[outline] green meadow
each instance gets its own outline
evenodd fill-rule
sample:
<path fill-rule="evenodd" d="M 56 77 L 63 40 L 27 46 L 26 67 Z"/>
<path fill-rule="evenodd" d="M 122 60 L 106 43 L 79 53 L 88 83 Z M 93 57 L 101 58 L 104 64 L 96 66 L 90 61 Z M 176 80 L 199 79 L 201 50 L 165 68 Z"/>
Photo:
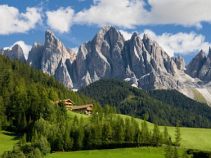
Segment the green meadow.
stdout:
<path fill-rule="evenodd" d="M 126 158 L 130 157 L 135 158 L 164 158 L 164 149 L 162 148 L 145 147 L 141 148 L 130 148 L 122 149 L 100 150 L 83 151 L 71 152 L 59 152 L 48 155 L 47 158 L 67 158 L 71 157 L 82 158 Z M 211 129 L 195 128 L 188 128 L 182 127 L 180 128 L 182 140 L 181 143 L 181 148 L 186 149 L 196 149 L 200 150 L 211 151 Z M 168 131 L 174 141 L 175 130 L 175 127 L 168 127 Z M 87 119 L 89 118 L 86 116 L 69 112 L 69 116 L 72 117 L 78 116 Z M 148 126 L 151 130 L 153 128 L 153 124 L 148 122 Z M 139 119 L 135 119 L 139 122 L 140 126 L 143 121 L 143 120 Z M 131 116 L 120 115 L 120 116 L 126 118 Z M 160 125 L 160 130 L 163 131 L 164 127 Z"/>
<path fill-rule="evenodd" d="M 164 158 L 164 153 L 163 148 L 151 148 L 144 147 L 142 148 L 133 148 L 121 149 L 103 150 L 84 151 L 70 152 L 63 152 L 65 153 L 60 152 L 51 154 L 46 157 L 49 158 L 71 158 L 69 157 L 76 158 L 131 158 Z"/>
<path fill-rule="evenodd" d="M 142 147 L 144 148 L 129 148 L 123 149 L 101 150 L 82 151 L 72 152 L 59 152 L 51 154 L 48 155 L 47 158 L 67 158 L 71 157 L 82 158 L 120 158 L 118 157 L 125 158 L 129 157 L 138 158 L 163 158 L 163 148 Z M 195 128 L 188 128 L 182 127 L 180 128 L 182 140 L 181 143 L 181 148 L 188 149 L 196 149 L 208 151 L 211 151 L 211 129 Z M 11 150 L 13 146 L 17 141 L 14 136 L 11 135 L 11 133 L 6 133 L 2 131 L 1 133 L 0 131 L 0 153 L 1 155 L 4 151 Z M 72 118 L 76 116 L 87 120 L 90 118 L 87 116 L 71 112 L 68 112 L 68 115 Z M 175 127 L 168 127 L 168 131 L 174 141 L 175 130 Z M 140 119 L 135 119 L 139 122 L 140 126 L 143 121 L 143 120 Z M 154 128 L 152 123 L 148 123 L 150 129 Z M 120 116 L 126 118 L 131 116 L 120 115 Z M 160 125 L 160 130 L 163 131 L 164 127 Z"/>
<path fill-rule="evenodd" d="M 0 155 L 2 155 L 4 151 L 7 151 L 12 150 L 14 144 L 17 143 L 18 140 L 13 136 L 12 137 L 12 133 L 7 132 L 3 131 L 0 131 Z"/>

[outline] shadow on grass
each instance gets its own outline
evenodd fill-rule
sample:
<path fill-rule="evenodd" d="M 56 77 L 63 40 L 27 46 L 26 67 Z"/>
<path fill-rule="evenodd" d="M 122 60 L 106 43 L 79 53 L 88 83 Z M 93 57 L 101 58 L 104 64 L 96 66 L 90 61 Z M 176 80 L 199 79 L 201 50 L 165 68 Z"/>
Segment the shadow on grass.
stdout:
<path fill-rule="evenodd" d="M 18 135 L 12 132 L 6 131 L 2 131 L 2 134 L 9 136 L 12 136 L 13 137 L 12 140 L 19 140 L 19 139 L 21 135 Z"/>

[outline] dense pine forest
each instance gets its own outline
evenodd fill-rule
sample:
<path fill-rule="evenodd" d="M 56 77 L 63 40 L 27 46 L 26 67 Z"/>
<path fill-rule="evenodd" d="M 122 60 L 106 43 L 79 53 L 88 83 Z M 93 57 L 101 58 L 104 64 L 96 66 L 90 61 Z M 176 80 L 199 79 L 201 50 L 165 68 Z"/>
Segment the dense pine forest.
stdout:
<path fill-rule="evenodd" d="M 131 87 L 128 83 L 122 81 L 114 80 L 101 80 L 90 85 L 85 88 L 80 90 L 80 94 L 86 95 L 98 101 L 103 105 L 107 105 L 108 104 L 114 106 L 119 113 L 126 114 L 144 119 L 144 118 L 151 122 L 156 123 L 160 125 L 171 125 L 175 126 L 177 123 L 181 126 L 194 127 L 211 127 L 211 108 L 205 104 L 197 102 L 191 99 L 176 91 L 154 91 L 146 92 L 140 89 L 135 88 Z"/>

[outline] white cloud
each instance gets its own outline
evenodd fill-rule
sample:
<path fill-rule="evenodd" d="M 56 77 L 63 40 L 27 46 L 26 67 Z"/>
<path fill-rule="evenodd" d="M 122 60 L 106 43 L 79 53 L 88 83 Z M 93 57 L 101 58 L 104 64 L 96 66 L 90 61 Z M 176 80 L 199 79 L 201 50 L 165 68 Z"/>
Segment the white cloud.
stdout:
<path fill-rule="evenodd" d="M 141 17 L 141 21 L 142 20 L 144 24 L 177 24 L 187 26 L 194 26 L 201 27 L 201 22 L 211 22 L 211 9 L 210 11 L 211 1 L 209 0 L 159 0 L 148 0 L 149 4 L 151 7 L 151 11 L 147 12 L 145 12 L 145 15 Z"/>
<path fill-rule="evenodd" d="M 209 46 L 211 46 L 211 43 L 207 42 L 206 41 L 204 36 L 200 34 L 197 34 L 193 32 L 189 33 L 182 33 L 182 32 L 174 34 L 168 33 L 164 33 L 160 35 L 155 34 L 153 31 L 149 30 L 145 30 L 144 33 L 141 34 L 140 33 L 141 39 L 145 33 L 146 34 L 152 39 L 158 43 L 170 56 L 174 56 L 176 52 L 176 54 L 186 55 L 188 54 L 195 53 L 200 50 L 202 49 L 208 52 Z M 125 31 L 121 30 L 120 32 L 122 33 L 125 38 L 126 39 L 130 39 L 130 38 L 132 35 L 132 33 Z"/>
<path fill-rule="evenodd" d="M 41 15 L 38 9 L 36 8 L 26 8 L 26 12 L 21 14 L 17 8 L 6 5 L 0 5 L 0 17 L 1 21 L 0 28 L 0 34 L 4 35 L 8 34 L 17 33 L 23 33 L 29 31 L 29 30 L 34 28 L 39 22 L 41 19 Z"/>
<path fill-rule="evenodd" d="M 130 28 L 135 26 L 137 24 L 137 20 L 139 19 L 140 14 L 143 9 L 143 2 L 139 0 L 94 0 L 94 5 L 93 5 L 88 9 L 83 10 L 79 12 L 75 15 L 74 21 L 75 23 L 84 24 L 96 24 L 101 26 L 104 25 L 113 25 Z"/>
<path fill-rule="evenodd" d="M 11 47 L 12 47 L 17 44 L 22 48 L 25 58 L 28 59 L 28 55 L 30 50 L 31 50 L 32 46 L 27 44 L 23 41 L 18 41 L 14 43 Z"/>
<path fill-rule="evenodd" d="M 46 12 L 47 18 L 47 22 L 50 27 L 56 31 L 61 32 L 59 33 L 64 33 L 69 31 L 72 24 L 73 17 L 74 13 L 74 10 L 70 7 L 66 7 L 68 8 L 59 8 L 58 10 L 50 11 Z"/>
<path fill-rule="evenodd" d="M 211 0 L 202 0 L 204 1 L 196 0 L 148 0 L 148 5 L 150 8 L 148 11 L 146 8 L 146 1 L 142 0 L 93 0 L 93 5 L 90 6 L 90 8 L 79 11 L 76 15 L 74 19 L 75 22 L 81 24 L 96 24 L 101 26 L 104 25 L 114 25 L 122 27 L 129 28 L 134 27 L 140 25 L 146 25 L 169 24 L 173 24 L 187 26 L 195 26 L 199 28 L 202 27 L 201 23 L 206 22 L 211 23 L 211 10 L 210 8 L 211 4 Z"/>
<path fill-rule="evenodd" d="M 145 30 L 144 32 L 150 36 L 156 41 L 157 41 L 160 46 L 171 56 L 172 56 L 176 53 L 185 55 L 188 54 L 194 53 L 202 49 L 206 51 L 208 51 L 209 47 L 211 44 L 205 41 L 205 37 L 203 35 L 194 33 L 195 32 L 187 33 L 182 33 L 182 32 L 174 34 L 168 33 L 164 33 L 161 35 L 157 35 L 153 32 L 150 30 Z"/>

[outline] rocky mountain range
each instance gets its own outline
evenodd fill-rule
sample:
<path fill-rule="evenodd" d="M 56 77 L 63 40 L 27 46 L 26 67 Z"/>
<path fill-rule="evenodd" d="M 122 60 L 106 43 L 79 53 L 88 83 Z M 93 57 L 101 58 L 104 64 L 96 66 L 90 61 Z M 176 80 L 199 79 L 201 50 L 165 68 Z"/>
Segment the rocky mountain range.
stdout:
<path fill-rule="evenodd" d="M 203 102 L 211 103 L 211 90 L 209 82 L 211 79 L 211 73 L 210 69 L 211 63 L 211 49 L 209 52 L 207 57 L 205 51 L 200 51 L 198 55 L 186 66 L 183 57 L 171 57 L 161 48 L 157 42 L 152 39 L 146 34 L 141 38 L 137 33 L 133 33 L 132 38 L 126 41 L 121 32 L 114 27 L 110 26 L 105 26 L 97 33 L 93 39 L 81 45 L 77 53 L 65 47 L 61 41 L 50 30 L 46 31 L 44 44 L 34 44 L 30 52 L 27 60 L 24 58 L 23 51 L 20 46 L 15 45 L 12 49 L 0 50 L 0 54 L 5 55 L 12 59 L 17 59 L 28 62 L 31 66 L 41 70 L 46 73 L 55 77 L 59 81 L 69 88 L 74 89 L 78 89 L 103 78 L 114 78 L 127 81 L 131 83 L 131 85 L 147 90 L 152 89 L 176 89 L 190 97 Z"/>

